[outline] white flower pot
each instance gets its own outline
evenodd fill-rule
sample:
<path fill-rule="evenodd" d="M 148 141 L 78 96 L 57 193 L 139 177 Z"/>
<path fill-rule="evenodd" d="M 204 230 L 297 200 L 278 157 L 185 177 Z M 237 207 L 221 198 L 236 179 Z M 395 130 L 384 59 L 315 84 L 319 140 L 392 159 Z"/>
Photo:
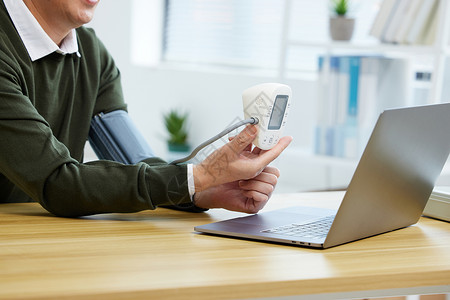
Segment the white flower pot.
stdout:
<path fill-rule="evenodd" d="M 334 16 L 329 18 L 329 29 L 332 40 L 341 41 L 349 41 L 352 37 L 354 29 L 355 24 L 355 20 L 354 18 L 350 18 L 339 16 Z"/>

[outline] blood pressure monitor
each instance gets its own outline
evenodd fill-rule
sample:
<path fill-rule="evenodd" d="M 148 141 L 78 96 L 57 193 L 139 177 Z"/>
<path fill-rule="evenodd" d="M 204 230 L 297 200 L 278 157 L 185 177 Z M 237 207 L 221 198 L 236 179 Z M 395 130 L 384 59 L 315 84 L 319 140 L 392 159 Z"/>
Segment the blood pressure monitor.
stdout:
<path fill-rule="evenodd" d="M 244 115 L 245 119 L 253 118 L 257 120 L 258 132 L 257 138 L 253 141 L 254 145 L 263 150 L 267 150 L 270 149 L 277 144 L 283 132 L 286 122 L 290 106 L 291 88 L 287 85 L 276 83 L 264 83 L 249 88 L 244 91 L 242 95 Z"/>
<path fill-rule="evenodd" d="M 283 132 L 286 122 L 288 113 L 290 106 L 291 90 L 289 86 L 277 83 L 264 83 L 247 89 L 242 93 L 244 115 L 245 119 L 237 123 L 230 126 L 224 130 L 198 146 L 186 157 L 172 161 L 170 164 L 177 164 L 186 162 L 195 157 L 200 150 L 221 138 L 225 135 L 242 126 L 249 124 L 254 124 L 259 127 L 257 136 L 253 143 L 257 147 L 263 150 L 268 150 L 277 144 Z"/>

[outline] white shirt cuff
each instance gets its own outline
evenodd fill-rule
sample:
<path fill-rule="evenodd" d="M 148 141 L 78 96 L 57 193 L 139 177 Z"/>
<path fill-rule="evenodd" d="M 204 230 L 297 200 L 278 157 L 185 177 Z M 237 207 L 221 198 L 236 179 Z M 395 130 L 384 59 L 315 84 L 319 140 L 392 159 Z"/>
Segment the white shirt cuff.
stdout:
<path fill-rule="evenodd" d="M 193 164 L 187 164 L 187 171 L 188 189 L 191 200 L 193 199 L 193 195 L 195 194 L 195 188 L 193 170 Z"/>

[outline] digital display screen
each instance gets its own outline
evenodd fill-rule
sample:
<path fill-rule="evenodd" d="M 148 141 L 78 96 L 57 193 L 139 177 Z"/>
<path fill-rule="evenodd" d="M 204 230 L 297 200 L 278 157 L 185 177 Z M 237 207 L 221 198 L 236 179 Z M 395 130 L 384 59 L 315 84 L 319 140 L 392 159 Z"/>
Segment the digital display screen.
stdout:
<path fill-rule="evenodd" d="M 280 129 L 282 123 L 286 108 L 288 100 L 289 95 L 278 95 L 275 100 L 274 105 L 269 122 L 268 127 L 269 130 L 276 130 Z"/>

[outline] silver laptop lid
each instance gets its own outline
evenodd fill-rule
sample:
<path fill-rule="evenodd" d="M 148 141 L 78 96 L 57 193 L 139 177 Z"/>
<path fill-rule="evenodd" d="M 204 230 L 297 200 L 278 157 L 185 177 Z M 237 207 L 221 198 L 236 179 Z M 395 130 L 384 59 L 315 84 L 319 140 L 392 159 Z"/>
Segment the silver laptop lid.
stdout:
<path fill-rule="evenodd" d="M 325 242 L 324 247 L 328 247 L 346 242 L 389 231 L 416 223 L 421 215 L 438 177 L 449 155 L 450 149 L 450 103 L 407 108 L 388 110 L 381 114 L 376 125 L 351 181 L 343 201 Z"/>

